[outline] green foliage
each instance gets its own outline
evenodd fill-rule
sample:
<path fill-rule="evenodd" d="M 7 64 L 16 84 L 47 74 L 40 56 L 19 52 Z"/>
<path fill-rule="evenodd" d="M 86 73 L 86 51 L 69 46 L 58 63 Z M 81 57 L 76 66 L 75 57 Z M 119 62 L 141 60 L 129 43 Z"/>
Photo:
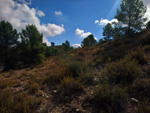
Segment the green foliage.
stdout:
<path fill-rule="evenodd" d="M 0 55 L 2 62 L 4 63 L 4 68 L 7 69 L 12 68 L 13 64 L 14 65 L 16 64 L 12 61 L 17 59 L 14 58 L 14 54 L 16 54 L 12 49 L 12 48 L 16 49 L 15 48 L 18 43 L 18 38 L 19 38 L 16 30 L 14 29 L 13 28 L 11 24 L 9 22 L 1 21 L 0 24 L 0 47 L 1 55 L 0 53 L 1 57 Z"/>
<path fill-rule="evenodd" d="M 51 46 L 54 47 L 55 45 L 55 43 L 53 42 L 51 42 Z"/>
<path fill-rule="evenodd" d="M 104 39 L 100 39 L 99 42 L 99 44 L 103 44 L 105 42 Z"/>
<path fill-rule="evenodd" d="M 122 59 L 122 60 L 115 62 L 113 62 L 106 67 L 107 72 L 106 70 L 103 74 L 103 76 L 108 76 L 110 84 L 111 83 L 124 85 L 128 85 L 130 84 L 139 76 L 140 72 L 140 67 L 138 65 L 137 61 L 133 60 L 135 59 L 130 60 L 126 59 Z"/>
<path fill-rule="evenodd" d="M 65 43 L 62 43 L 62 47 L 63 46 L 65 51 L 69 50 L 70 48 L 70 43 L 67 39 Z"/>
<path fill-rule="evenodd" d="M 135 50 L 137 51 L 132 51 L 128 54 L 126 55 L 126 59 L 131 60 L 135 60 L 140 64 L 146 64 L 147 63 L 147 59 L 146 59 L 142 50 Z"/>
<path fill-rule="evenodd" d="M 35 26 L 33 25 L 28 25 L 27 24 L 26 29 L 22 29 L 22 31 L 20 35 L 21 35 L 21 41 L 20 48 L 21 50 L 20 55 L 24 57 L 22 57 L 23 62 L 28 64 L 29 63 L 34 64 L 38 64 L 44 62 L 45 56 L 46 48 L 42 43 L 42 41 L 43 35 L 39 33 L 39 32 Z"/>
<path fill-rule="evenodd" d="M 118 23 L 116 23 L 114 28 L 113 29 L 113 35 L 114 39 L 122 38 L 123 36 L 123 34 L 121 26 L 118 25 Z"/>
<path fill-rule="evenodd" d="M 88 46 L 92 46 L 96 44 L 97 42 L 92 34 L 87 37 L 83 39 L 85 40 L 82 41 L 82 46 L 84 47 Z"/>
<path fill-rule="evenodd" d="M 89 38 L 84 38 L 84 40 L 82 42 L 82 46 L 85 47 L 87 46 L 88 48 L 90 46 L 90 42 Z"/>
<path fill-rule="evenodd" d="M 120 88 L 117 86 L 110 86 L 106 83 L 104 83 L 100 85 L 95 88 L 93 95 L 93 99 L 95 103 L 95 105 L 97 108 L 98 109 L 102 112 L 111 113 L 116 113 L 124 110 L 123 105 L 123 104 L 126 100 L 126 96 L 124 90 Z"/>
<path fill-rule="evenodd" d="M 130 89 L 130 94 L 133 94 L 131 95 L 141 100 L 144 99 L 146 99 L 150 101 L 149 97 L 150 93 L 149 91 L 150 89 L 150 84 L 149 86 L 150 82 L 150 79 L 146 78 L 137 78 L 133 83 Z"/>
<path fill-rule="evenodd" d="M 117 18 L 120 24 L 121 22 L 122 26 L 125 25 L 127 26 L 123 27 L 125 30 L 127 35 L 130 36 L 131 36 L 131 35 L 134 31 L 136 32 L 141 30 L 142 28 L 143 25 L 144 27 L 144 21 L 145 23 L 146 19 L 142 17 L 145 15 L 146 11 L 146 7 L 143 2 L 142 0 L 123 0 L 120 6 L 120 9 L 117 9 L 117 15 L 115 16 L 116 20 Z"/>
<path fill-rule="evenodd" d="M 104 40 L 107 41 L 112 37 L 113 37 L 113 28 L 111 24 L 109 23 L 103 28 L 103 32 Z"/>
<path fill-rule="evenodd" d="M 149 29 L 150 29 L 150 20 L 148 23 L 147 21 L 146 28 Z"/>
<path fill-rule="evenodd" d="M 67 75 L 74 77 L 75 78 L 76 78 L 85 73 L 86 73 L 87 69 L 88 71 L 88 66 L 85 62 L 73 61 L 69 63 L 68 63 L 65 77 Z"/>
<path fill-rule="evenodd" d="M 63 96 L 64 95 L 71 96 L 72 94 L 82 91 L 82 87 L 83 88 L 81 84 L 73 78 L 71 77 L 64 77 L 62 81 L 61 82 L 60 90 Z"/>
<path fill-rule="evenodd" d="M 83 73 L 83 74 L 79 76 L 78 80 L 84 85 L 93 85 L 94 81 L 94 77 L 93 73 L 87 72 L 85 73 Z"/>
<path fill-rule="evenodd" d="M 51 56 L 55 56 L 60 54 L 61 52 L 62 51 L 58 48 L 54 47 L 47 47 L 46 50 L 46 54 L 45 55 L 46 57 Z"/>

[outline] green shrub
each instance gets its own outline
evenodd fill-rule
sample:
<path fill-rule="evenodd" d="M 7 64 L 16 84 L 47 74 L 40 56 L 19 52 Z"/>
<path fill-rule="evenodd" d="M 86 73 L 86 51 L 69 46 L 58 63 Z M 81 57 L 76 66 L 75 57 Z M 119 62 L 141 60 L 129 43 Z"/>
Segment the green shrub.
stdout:
<path fill-rule="evenodd" d="M 62 95 L 65 95 L 70 96 L 75 93 L 82 91 L 82 89 L 83 89 L 81 84 L 73 78 L 71 77 L 64 77 L 62 81 L 61 80 L 60 91 Z"/>
<path fill-rule="evenodd" d="M 142 50 L 138 50 L 136 51 L 132 51 L 128 54 L 126 56 L 127 59 L 131 60 L 135 60 L 140 64 L 146 64 L 147 62 L 147 61 Z"/>
<path fill-rule="evenodd" d="M 78 78 L 81 83 L 85 85 L 92 85 L 94 81 L 93 82 L 94 78 L 94 77 L 92 73 L 85 73 Z"/>
<path fill-rule="evenodd" d="M 143 100 L 145 98 L 149 99 L 150 102 L 149 95 L 150 97 L 150 79 L 144 78 L 139 78 L 137 79 L 133 82 L 133 83 L 131 87 L 130 92 L 132 95 L 133 96 L 139 99 Z"/>
<path fill-rule="evenodd" d="M 86 72 L 88 69 L 88 67 L 86 63 L 85 62 L 73 61 L 69 63 L 68 63 L 66 72 L 64 76 L 73 76 L 71 77 L 76 78 L 80 76 L 81 74 L 86 73 Z"/>
<path fill-rule="evenodd" d="M 38 54 L 34 60 L 35 64 L 39 64 L 44 63 L 45 55 L 43 54 Z"/>
<path fill-rule="evenodd" d="M 97 110 L 98 108 L 101 112 L 112 113 L 116 113 L 124 110 L 123 107 L 124 102 L 126 101 L 126 96 L 123 90 L 124 89 L 122 89 L 117 86 L 110 86 L 106 83 L 102 84 L 97 87 L 96 88 L 94 91 L 93 95 L 93 99 L 95 103 Z"/>
<path fill-rule="evenodd" d="M 108 76 L 110 84 L 111 83 L 126 85 L 130 84 L 139 76 L 140 72 L 140 67 L 138 65 L 137 61 L 133 60 L 122 59 L 122 60 L 115 62 L 113 62 L 106 67 L 106 70 L 108 70 L 104 72 L 102 76 Z"/>

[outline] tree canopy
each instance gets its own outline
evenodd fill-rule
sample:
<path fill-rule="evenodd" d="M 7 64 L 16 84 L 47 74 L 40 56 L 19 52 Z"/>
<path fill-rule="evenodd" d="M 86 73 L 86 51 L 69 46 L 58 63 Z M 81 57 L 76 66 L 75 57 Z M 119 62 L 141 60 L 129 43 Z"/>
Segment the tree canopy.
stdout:
<path fill-rule="evenodd" d="M 28 25 L 27 24 L 26 29 L 22 29 L 21 36 L 23 48 L 24 49 L 27 51 L 25 53 L 23 49 L 23 54 L 25 54 L 24 56 L 28 55 L 26 56 L 29 57 L 28 59 L 30 63 L 34 63 L 35 64 L 43 62 L 44 58 L 45 58 L 45 54 L 46 48 L 43 44 L 42 42 L 43 36 L 44 35 L 40 34 L 36 27 L 33 25 Z"/>
<path fill-rule="evenodd" d="M 103 29 L 103 34 L 105 41 L 108 41 L 112 36 L 113 38 L 113 28 L 111 24 L 109 22 Z"/>
<path fill-rule="evenodd" d="M 65 51 L 69 50 L 70 48 L 70 43 L 67 39 L 64 44 L 63 42 L 62 45 L 63 46 Z"/>
<path fill-rule="evenodd" d="M 145 15 L 147 9 L 142 0 L 123 0 L 120 6 L 120 9 L 117 9 L 117 16 L 116 14 L 115 18 L 118 19 L 119 23 L 121 23 L 126 33 L 126 35 L 130 36 L 131 34 L 131 33 L 135 32 L 139 32 L 142 28 L 143 26 L 144 28 L 144 23 L 146 20 L 147 19 L 142 17 Z"/>
<path fill-rule="evenodd" d="M 10 59 L 11 53 L 10 55 L 11 51 L 11 48 L 16 46 L 18 42 L 18 35 L 16 29 L 13 29 L 12 25 L 8 22 L 2 21 L 0 23 L 0 44 L 1 56 L 1 60 L 5 61 L 4 62 L 4 68 L 6 69 L 10 68 L 10 63 L 11 65 L 10 60 Z"/>
<path fill-rule="evenodd" d="M 87 37 L 83 39 L 82 44 L 83 47 L 88 46 L 92 46 L 96 44 L 97 42 L 93 35 L 92 34 Z"/>

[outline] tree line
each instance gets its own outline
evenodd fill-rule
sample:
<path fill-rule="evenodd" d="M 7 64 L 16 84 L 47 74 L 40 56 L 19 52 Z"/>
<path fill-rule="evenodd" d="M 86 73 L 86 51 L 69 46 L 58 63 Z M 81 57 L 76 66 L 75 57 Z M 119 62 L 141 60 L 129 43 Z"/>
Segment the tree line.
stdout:
<path fill-rule="evenodd" d="M 54 42 L 51 43 L 51 47 L 49 47 L 44 43 L 43 42 L 43 36 L 37 29 L 35 25 L 27 25 L 25 29 L 22 29 L 20 33 L 17 33 L 17 30 L 12 28 L 14 27 L 9 22 L 1 21 L 0 24 L 0 63 L 4 64 L 4 69 L 8 69 L 27 66 L 34 64 L 39 64 L 43 62 L 44 62 L 45 57 L 57 55 L 69 50 L 72 49 L 72 48 L 69 41 L 66 41 L 64 44 L 63 42 L 61 47 L 56 47 Z M 122 0 L 121 4 L 120 5 L 120 9 L 117 9 L 117 13 L 115 17 L 118 21 L 117 23 L 108 23 L 103 29 L 103 34 L 104 38 L 99 40 L 99 42 L 97 42 L 97 41 L 92 34 L 82 40 L 82 47 L 95 45 L 99 43 L 100 44 L 108 41 L 111 39 L 119 38 L 124 37 L 130 37 L 139 32 L 145 27 L 145 23 L 147 20 L 147 18 L 144 18 L 147 9 L 142 0 Z M 146 29 L 150 29 L 150 20 L 146 25 Z"/>
<path fill-rule="evenodd" d="M 57 55 L 61 53 L 70 49 L 71 49 L 69 40 L 67 41 L 61 45 L 63 49 L 56 48 L 54 42 L 51 43 L 51 47 L 49 47 L 44 43 L 43 42 L 43 36 L 37 29 L 35 25 L 27 25 L 25 29 L 22 29 L 20 33 L 17 33 L 17 30 L 12 28 L 14 27 L 9 22 L 1 21 L 0 24 L 0 59 L 1 57 L 0 62 L 2 64 L 4 64 L 4 70 L 5 70 L 13 68 L 23 67 L 35 64 L 39 64 L 44 62 L 45 57 Z"/>
<path fill-rule="evenodd" d="M 142 31 L 142 30 L 146 28 L 146 29 L 150 29 L 150 21 L 148 22 L 147 23 L 145 22 L 148 20 L 144 16 L 147 10 L 147 8 L 144 4 L 142 0 L 122 0 L 121 4 L 120 5 L 120 9 L 117 9 L 117 13 L 115 17 L 118 21 L 119 22 L 108 23 L 103 29 L 103 35 L 104 37 L 99 40 L 99 44 L 101 44 L 110 40 L 113 39 L 125 37 L 129 37 L 133 36 L 137 33 Z M 91 46 L 97 44 L 96 39 L 95 41 L 93 35 L 89 35 L 88 37 L 83 40 L 82 45 L 83 46 Z M 145 23 L 147 24 L 145 26 Z M 94 40 L 94 42 L 92 41 Z"/>

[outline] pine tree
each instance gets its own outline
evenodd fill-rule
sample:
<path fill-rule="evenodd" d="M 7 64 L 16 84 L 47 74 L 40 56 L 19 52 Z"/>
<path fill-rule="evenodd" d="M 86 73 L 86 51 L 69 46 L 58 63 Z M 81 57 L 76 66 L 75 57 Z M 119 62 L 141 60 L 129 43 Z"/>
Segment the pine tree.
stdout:
<path fill-rule="evenodd" d="M 0 46 L 1 56 L 1 60 L 5 61 L 4 62 L 4 69 L 8 69 L 12 67 L 11 62 L 13 59 L 11 59 L 11 56 L 13 56 L 12 51 L 11 52 L 12 48 L 16 48 L 15 47 L 18 43 L 18 35 L 16 30 L 14 29 L 13 28 L 11 24 L 11 23 L 3 21 L 1 21 L 0 24 Z"/>
<path fill-rule="evenodd" d="M 65 43 L 62 43 L 62 47 L 63 46 L 65 51 L 69 50 L 70 48 L 70 43 L 67 39 Z"/>
<path fill-rule="evenodd" d="M 126 35 L 131 36 L 131 35 L 133 32 L 137 32 L 141 31 L 142 27 L 144 27 L 144 23 L 146 20 L 147 19 L 142 17 L 145 15 L 147 9 L 142 0 L 123 0 L 120 6 L 120 9 L 117 9 L 117 16 L 116 14 L 115 18 L 118 19 L 119 23 L 121 23 L 126 33 Z"/>
<path fill-rule="evenodd" d="M 26 59 L 23 59 L 25 63 L 26 62 L 33 64 L 38 64 L 43 62 L 45 57 L 46 48 L 43 44 L 42 42 L 43 36 L 44 35 L 40 34 L 36 27 L 37 26 L 32 25 L 28 25 L 27 24 L 26 29 L 22 29 L 21 35 L 22 43 L 21 42 L 22 46 L 21 47 L 23 48 L 22 52 L 22 56 Z M 29 61 L 26 61 L 27 60 Z"/>
<path fill-rule="evenodd" d="M 111 24 L 109 23 L 103 28 L 103 32 L 104 40 L 107 41 L 112 37 L 113 37 L 113 28 Z"/>
<path fill-rule="evenodd" d="M 92 34 L 87 37 L 85 38 L 84 39 L 82 42 L 82 45 L 83 47 L 88 46 L 92 46 L 96 44 L 97 42 Z"/>

